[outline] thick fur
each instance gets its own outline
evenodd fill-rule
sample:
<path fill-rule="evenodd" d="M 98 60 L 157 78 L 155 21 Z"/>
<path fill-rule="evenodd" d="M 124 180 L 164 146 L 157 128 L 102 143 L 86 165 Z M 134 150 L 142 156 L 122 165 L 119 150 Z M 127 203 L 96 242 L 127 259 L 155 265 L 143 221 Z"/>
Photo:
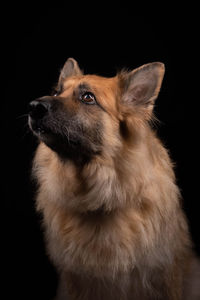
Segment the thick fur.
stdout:
<path fill-rule="evenodd" d="M 39 184 L 37 196 L 37 210 L 42 212 L 48 253 L 60 273 L 60 283 L 56 299 L 87 300 L 146 300 L 161 299 L 176 300 L 185 299 L 187 282 L 191 272 L 192 252 L 187 223 L 181 207 L 179 190 L 176 184 L 172 165 L 167 151 L 156 136 L 149 123 L 152 118 L 152 108 L 159 91 L 164 71 L 163 65 L 158 63 L 147 65 L 132 72 L 123 72 L 112 78 L 105 78 L 94 75 L 83 75 L 74 59 L 69 59 L 62 71 L 59 81 L 59 95 L 53 96 L 53 100 L 62 102 L 61 110 L 67 111 L 69 119 L 72 117 L 68 112 L 73 112 L 73 122 L 68 123 L 61 117 L 54 119 L 54 127 L 58 128 L 61 121 L 67 128 L 68 135 L 74 135 L 70 126 L 78 126 L 82 136 L 88 139 L 87 148 L 81 138 L 79 146 L 73 145 L 73 151 L 67 152 L 65 158 L 45 135 L 37 132 L 40 142 L 34 159 L 33 172 Z M 76 102 L 73 98 L 76 87 L 87 83 L 94 93 L 101 107 Z M 145 78 L 156 77 L 147 82 Z M 68 136 L 68 147 L 70 147 L 70 137 Z M 83 152 L 84 160 L 81 155 L 78 151 Z M 193 299 L 200 299 L 197 294 Z M 152 87 L 146 92 L 148 86 Z M 87 159 L 85 153 L 89 153 Z"/>

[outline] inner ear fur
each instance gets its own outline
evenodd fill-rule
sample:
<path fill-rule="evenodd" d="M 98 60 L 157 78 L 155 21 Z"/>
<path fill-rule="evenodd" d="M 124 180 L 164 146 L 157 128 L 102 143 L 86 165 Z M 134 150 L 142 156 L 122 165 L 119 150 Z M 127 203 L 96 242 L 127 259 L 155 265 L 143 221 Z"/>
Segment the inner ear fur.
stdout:
<path fill-rule="evenodd" d="M 159 93 L 163 78 L 165 69 L 164 64 L 159 62 L 155 62 L 146 64 L 130 72 L 122 72 L 119 77 L 120 78 L 120 82 L 122 93 L 121 100 L 123 104 L 130 106 L 140 106 L 148 108 L 153 107 L 155 100 Z"/>
<path fill-rule="evenodd" d="M 64 80 L 69 77 L 74 76 L 82 75 L 83 74 L 77 62 L 74 58 L 68 58 L 63 67 L 60 73 L 59 82 L 60 85 L 63 81 Z"/>

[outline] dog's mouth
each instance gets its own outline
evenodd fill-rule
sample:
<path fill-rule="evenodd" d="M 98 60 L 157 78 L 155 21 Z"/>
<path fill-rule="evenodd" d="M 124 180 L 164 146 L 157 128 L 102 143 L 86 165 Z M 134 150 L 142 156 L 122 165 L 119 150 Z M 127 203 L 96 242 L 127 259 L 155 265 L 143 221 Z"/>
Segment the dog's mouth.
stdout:
<path fill-rule="evenodd" d="M 33 120 L 29 114 L 28 121 L 29 128 L 31 129 L 31 130 L 37 137 L 42 138 L 42 136 L 46 135 L 51 134 L 51 130 L 40 121 L 35 121 L 34 118 Z"/>
<path fill-rule="evenodd" d="M 40 137 L 41 135 L 49 133 L 48 132 L 43 126 L 39 125 L 35 126 L 36 125 L 29 125 L 29 126 L 31 129 L 33 133 Z"/>

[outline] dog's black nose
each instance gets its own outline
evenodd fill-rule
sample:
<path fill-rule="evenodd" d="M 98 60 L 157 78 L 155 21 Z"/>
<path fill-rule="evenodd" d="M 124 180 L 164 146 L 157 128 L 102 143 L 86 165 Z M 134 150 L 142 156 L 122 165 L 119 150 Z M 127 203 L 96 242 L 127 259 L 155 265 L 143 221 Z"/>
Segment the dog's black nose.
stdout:
<path fill-rule="evenodd" d="M 47 114 L 51 107 L 51 102 L 49 100 L 45 100 L 37 99 L 29 103 L 29 114 L 31 117 L 32 118 L 36 120 L 41 119 Z"/>

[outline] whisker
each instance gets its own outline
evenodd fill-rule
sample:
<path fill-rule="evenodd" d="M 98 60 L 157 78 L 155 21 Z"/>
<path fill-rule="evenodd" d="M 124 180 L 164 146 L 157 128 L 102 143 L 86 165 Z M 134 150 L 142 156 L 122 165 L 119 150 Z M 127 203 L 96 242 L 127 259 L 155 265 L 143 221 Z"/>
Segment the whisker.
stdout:
<path fill-rule="evenodd" d="M 70 146 L 70 136 L 68 128 L 65 126 L 64 125 L 62 129 L 63 135 L 63 136 L 67 138 L 69 144 Z M 64 128 L 64 132 L 63 130 Z"/>
<path fill-rule="evenodd" d="M 15 118 L 17 119 L 15 120 L 20 119 L 26 117 L 28 117 L 28 114 L 24 114 L 22 115 L 21 115 Z"/>
<path fill-rule="evenodd" d="M 23 129 L 24 133 L 20 138 L 21 141 L 24 140 L 24 139 L 27 135 L 31 133 L 31 131 L 27 123 L 23 126 Z"/>

